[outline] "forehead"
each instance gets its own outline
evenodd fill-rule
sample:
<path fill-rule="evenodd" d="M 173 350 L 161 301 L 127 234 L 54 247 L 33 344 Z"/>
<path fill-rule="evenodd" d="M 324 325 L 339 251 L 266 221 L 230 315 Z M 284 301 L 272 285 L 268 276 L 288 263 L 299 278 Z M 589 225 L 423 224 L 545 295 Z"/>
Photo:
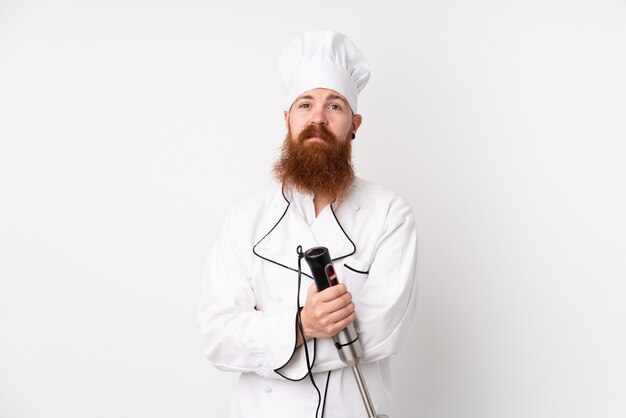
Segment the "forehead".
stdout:
<path fill-rule="evenodd" d="M 324 88 L 318 88 L 309 90 L 302 93 L 297 97 L 295 101 L 302 100 L 328 101 L 331 100 L 340 100 L 346 103 L 348 102 L 343 95 L 333 90 Z"/>

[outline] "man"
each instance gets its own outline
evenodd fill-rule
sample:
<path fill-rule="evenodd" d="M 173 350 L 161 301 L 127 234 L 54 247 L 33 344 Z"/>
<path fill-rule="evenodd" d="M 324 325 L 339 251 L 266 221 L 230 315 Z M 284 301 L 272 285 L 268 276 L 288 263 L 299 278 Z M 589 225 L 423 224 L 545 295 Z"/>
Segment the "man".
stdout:
<path fill-rule="evenodd" d="M 365 408 L 351 370 L 341 362 L 331 337 L 351 323 L 355 323 L 364 352 L 361 367 L 377 413 L 391 415 L 390 372 L 388 357 L 395 353 L 415 308 L 415 290 L 416 232 L 410 208 L 403 200 L 385 189 L 355 177 L 351 162 L 351 144 L 363 119 L 357 112 L 357 96 L 369 79 L 369 68 L 363 56 L 346 36 L 332 31 L 306 33 L 293 40 L 282 54 L 279 65 L 287 88 L 287 101 L 284 114 L 287 135 L 274 170 L 280 186 L 233 208 L 206 264 L 199 316 L 205 353 L 218 369 L 241 373 L 230 402 L 231 417 L 244 418 L 366 417 Z M 328 247 L 341 284 L 318 293 L 306 263 L 300 263 L 296 249 L 300 246 L 305 250 L 317 246 Z"/>

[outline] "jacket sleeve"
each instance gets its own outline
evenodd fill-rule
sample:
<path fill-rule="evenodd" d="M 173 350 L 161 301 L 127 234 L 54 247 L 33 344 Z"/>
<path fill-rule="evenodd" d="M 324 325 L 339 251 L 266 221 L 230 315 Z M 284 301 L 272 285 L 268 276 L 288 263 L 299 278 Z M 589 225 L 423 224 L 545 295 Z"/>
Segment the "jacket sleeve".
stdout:
<path fill-rule="evenodd" d="M 262 312 L 255 309 L 256 302 L 249 271 L 251 251 L 249 255 L 242 250 L 247 242 L 239 227 L 245 220 L 243 213 L 232 210 L 220 235 L 209 256 L 205 266 L 202 284 L 202 297 L 198 312 L 198 322 L 200 326 L 204 353 L 217 368 L 224 371 L 253 372 L 265 377 L 281 379 L 273 370 L 286 363 L 291 356 L 296 343 L 295 325 L 296 309 L 291 307 L 281 311 Z"/>
<path fill-rule="evenodd" d="M 417 289 L 415 275 L 417 256 L 417 233 L 411 209 L 407 203 L 398 198 L 392 203 L 383 234 L 380 236 L 367 281 L 355 301 L 357 317 L 357 328 L 364 350 L 363 362 L 375 361 L 395 354 L 414 317 L 417 299 Z"/>
<path fill-rule="evenodd" d="M 391 202 L 383 230 L 377 238 L 377 242 L 367 278 L 363 287 L 359 293 L 353 296 L 357 318 L 355 323 L 364 352 L 361 362 L 373 362 L 390 356 L 396 353 L 414 316 L 417 296 L 415 274 L 417 255 L 417 238 L 416 229 L 410 206 L 401 199 L 396 197 Z M 316 355 L 314 371 L 320 372 L 346 366 L 340 362 L 330 339 L 320 341 Z"/>

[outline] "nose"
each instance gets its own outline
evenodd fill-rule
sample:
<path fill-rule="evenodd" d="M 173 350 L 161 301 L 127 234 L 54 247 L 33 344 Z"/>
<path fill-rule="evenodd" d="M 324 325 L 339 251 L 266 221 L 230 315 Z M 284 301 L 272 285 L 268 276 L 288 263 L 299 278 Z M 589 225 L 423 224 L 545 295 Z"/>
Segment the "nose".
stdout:
<path fill-rule="evenodd" d="M 326 125 L 328 124 L 328 120 L 327 116 L 324 111 L 325 110 L 323 107 L 319 107 L 321 108 L 316 109 L 311 116 L 311 123 L 317 125 Z"/>

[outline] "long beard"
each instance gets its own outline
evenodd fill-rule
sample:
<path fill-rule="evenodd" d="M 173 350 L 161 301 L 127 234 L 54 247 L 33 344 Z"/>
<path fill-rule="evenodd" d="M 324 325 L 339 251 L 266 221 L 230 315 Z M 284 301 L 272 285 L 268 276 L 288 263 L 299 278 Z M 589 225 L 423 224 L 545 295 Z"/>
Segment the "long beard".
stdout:
<path fill-rule="evenodd" d="M 281 149 L 281 155 L 272 168 L 277 179 L 281 182 L 294 187 L 299 190 L 317 195 L 331 196 L 340 199 L 353 181 L 355 177 L 351 159 L 351 136 L 339 140 L 324 126 L 311 125 L 303 130 L 297 138 L 293 138 L 290 129 L 288 132 Z M 305 140 L 314 136 L 322 138 L 324 142 L 311 142 Z"/>

